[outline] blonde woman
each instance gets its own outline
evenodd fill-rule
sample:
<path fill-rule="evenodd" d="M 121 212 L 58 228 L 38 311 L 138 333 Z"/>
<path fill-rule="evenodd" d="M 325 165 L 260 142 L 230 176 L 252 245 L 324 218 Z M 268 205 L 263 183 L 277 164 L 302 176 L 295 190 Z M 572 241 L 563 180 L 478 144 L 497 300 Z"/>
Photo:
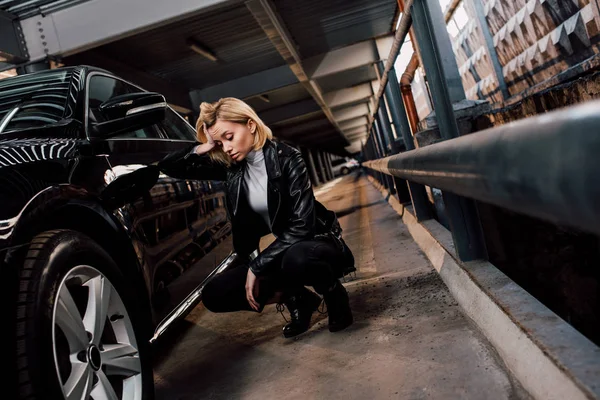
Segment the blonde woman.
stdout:
<path fill-rule="evenodd" d="M 203 290 L 203 304 L 212 312 L 228 312 L 244 310 L 261 312 L 265 305 L 274 302 L 284 302 L 292 319 L 283 329 L 284 337 L 293 337 L 308 330 L 312 314 L 321 302 L 321 298 L 305 286 L 310 286 L 325 299 L 329 317 L 329 330 L 333 332 L 347 328 L 353 321 L 348 295 L 338 278 L 354 269 L 354 258 L 341 237 L 341 229 L 334 213 L 315 200 L 305 164 L 299 151 L 287 145 L 274 141 L 271 130 L 265 125 L 250 106 L 237 98 L 224 98 L 215 103 L 202 103 L 196 127 L 198 140 L 203 143 L 184 153 L 174 154 L 158 164 L 166 174 L 189 179 L 210 179 L 226 181 L 227 209 L 231 220 L 234 250 L 246 263 L 217 275 Z M 258 247 L 260 238 L 271 232 L 276 240 L 251 260 L 250 256 Z"/>

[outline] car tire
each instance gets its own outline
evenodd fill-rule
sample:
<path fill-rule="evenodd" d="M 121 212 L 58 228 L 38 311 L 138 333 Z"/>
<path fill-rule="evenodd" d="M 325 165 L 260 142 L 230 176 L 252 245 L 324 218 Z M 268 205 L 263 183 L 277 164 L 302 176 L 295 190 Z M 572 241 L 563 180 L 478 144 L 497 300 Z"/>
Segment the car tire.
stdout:
<path fill-rule="evenodd" d="M 343 167 L 341 170 L 341 174 L 343 175 L 347 175 L 350 171 L 347 167 Z"/>
<path fill-rule="evenodd" d="M 53 230 L 40 233 L 32 240 L 20 272 L 16 320 L 18 384 L 18 399 L 64 399 L 69 391 L 73 398 L 89 398 L 152 399 L 155 395 L 148 339 L 150 323 L 147 310 L 143 309 L 130 284 L 109 254 L 89 237 L 71 230 Z"/>

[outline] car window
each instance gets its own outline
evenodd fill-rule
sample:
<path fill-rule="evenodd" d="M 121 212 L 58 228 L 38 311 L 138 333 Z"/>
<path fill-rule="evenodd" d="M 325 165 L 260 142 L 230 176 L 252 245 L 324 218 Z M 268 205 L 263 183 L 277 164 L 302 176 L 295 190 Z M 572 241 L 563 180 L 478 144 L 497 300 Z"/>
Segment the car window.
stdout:
<path fill-rule="evenodd" d="M 94 75 L 90 78 L 88 90 L 88 123 L 91 124 L 105 122 L 99 110 L 100 105 L 104 102 L 116 96 L 132 93 L 136 93 L 142 90 L 124 81 L 107 76 L 101 75 Z M 137 138 L 141 139 L 148 138 L 161 138 L 160 129 L 155 125 L 145 128 L 120 134 L 113 137 L 120 138 Z"/>
<path fill-rule="evenodd" d="M 189 124 L 173 110 L 167 107 L 165 119 L 161 125 L 164 131 L 168 138 L 172 139 L 181 140 L 185 140 L 196 141 L 196 133 L 193 127 Z"/>
<path fill-rule="evenodd" d="M 53 124 L 59 121 L 63 118 L 69 92 L 69 85 L 72 75 L 72 70 L 68 69 L 23 75 L 1 80 L 0 85 L 0 125 L 3 133 L 19 129 L 38 128 Z"/>

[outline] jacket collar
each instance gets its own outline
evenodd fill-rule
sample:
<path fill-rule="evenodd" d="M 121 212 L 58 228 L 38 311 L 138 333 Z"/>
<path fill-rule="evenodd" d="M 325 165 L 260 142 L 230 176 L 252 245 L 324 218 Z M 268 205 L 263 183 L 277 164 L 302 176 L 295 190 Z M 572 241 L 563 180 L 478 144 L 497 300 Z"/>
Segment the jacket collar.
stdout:
<path fill-rule="evenodd" d="M 273 141 L 267 140 L 263 148 L 263 152 L 265 157 L 265 164 L 267 171 L 268 178 L 270 181 L 279 178 L 281 175 L 281 170 L 279 160 L 279 154 L 282 152 L 278 148 L 277 144 Z"/>

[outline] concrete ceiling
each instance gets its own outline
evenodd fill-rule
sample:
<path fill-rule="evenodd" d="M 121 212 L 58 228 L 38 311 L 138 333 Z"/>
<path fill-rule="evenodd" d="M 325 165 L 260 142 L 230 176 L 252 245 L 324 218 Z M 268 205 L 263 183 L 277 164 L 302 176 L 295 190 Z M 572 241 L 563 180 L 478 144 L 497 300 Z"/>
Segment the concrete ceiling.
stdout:
<path fill-rule="evenodd" d="M 396 0 L 204 0 L 174 0 L 167 2 L 156 0 L 90 0 L 46 14 L 30 15 L 20 21 L 31 59 L 44 58 L 48 53 L 66 65 L 88 64 L 107 69 L 148 89 L 163 92 L 172 104 L 195 115 L 202 101 L 215 101 L 228 95 L 246 100 L 272 128 L 276 136 L 293 144 L 317 148 L 341 155 L 360 151 L 360 143 L 367 135 L 367 118 L 378 81 L 375 64 L 388 56 L 393 40 L 393 27 L 398 15 Z M 42 43 L 39 32 L 40 26 L 47 31 Z"/>

